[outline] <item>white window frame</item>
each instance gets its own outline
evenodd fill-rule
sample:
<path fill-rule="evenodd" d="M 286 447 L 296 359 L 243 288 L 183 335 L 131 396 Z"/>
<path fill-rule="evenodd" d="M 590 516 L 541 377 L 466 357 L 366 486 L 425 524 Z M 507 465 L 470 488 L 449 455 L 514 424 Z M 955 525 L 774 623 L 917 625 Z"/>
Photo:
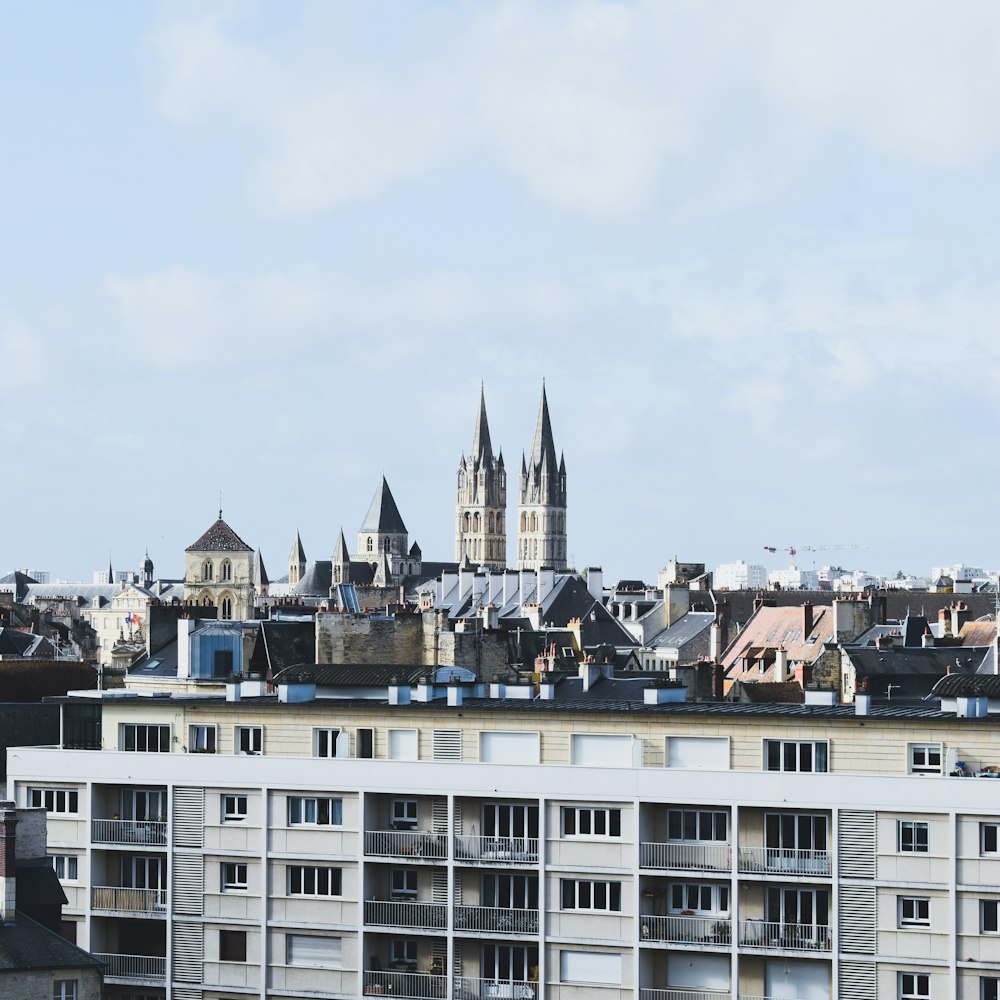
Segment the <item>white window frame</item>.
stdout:
<path fill-rule="evenodd" d="M 729 883 L 719 882 L 676 881 L 669 884 L 667 890 L 667 911 L 673 915 L 691 913 L 700 916 L 724 917 L 729 915 L 731 906 L 730 887 Z M 679 890 L 683 898 L 680 906 L 675 901 L 675 890 Z M 709 908 L 703 907 L 701 898 L 707 894 L 709 898 Z M 695 906 L 690 905 L 692 893 L 700 898 Z"/>
<path fill-rule="evenodd" d="M 225 861 L 220 863 L 220 888 L 222 892 L 246 892 L 248 888 L 248 866 L 246 862 Z"/>
<path fill-rule="evenodd" d="M 234 727 L 234 755 L 259 755 L 263 753 L 263 726 L 257 725 L 240 725 Z M 243 749 L 244 739 L 244 734 L 250 736 L 246 741 L 250 749 Z"/>
<path fill-rule="evenodd" d="M 414 799 L 407 799 L 399 798 L 391 800 L 390 817 L 390 824 L 396 829 L 416 830 L 418 822 L 418 801 Z"/>
<path fill-rule="evenodd" d="M 188 750 L 192 753 L 216 753 L 218 748 L 218 739 L 217 726 L 213 724 L 194 724 L 189 726 L 189 737 Z"/>
<path fill-rule="evenodd" d="M 1000 933 L 1000 899 L 980 899 L 979 903 L 980 919 L 980 933 L 986 935 L 995 935 Z"/>
<path fill-rule="evenodd" d="M 418 894 L 419 877 L 416 869 L 402 868 L 393 868 L 390 872 L 390 898 L 415 899 Z"/>
<path fill-rule="evenodd" d="M 336 727 L 319 727 L 312 730 L 312 742 L 313 756 L 320 758 L 338 758 L 338 740 L 344 730 Z"/>
<path fill-rule="evenodd" d="M 169 724 L 147 723 L 131 723 L 121 722 L 119 726 L 119 750 L 123 752 L 170 752 L 171 746 L 171 728 Z M 150 738 L 155 731 L 155 746 L 151 746 Z M 128 747 L 130 741 L 132 746 Z"/>
<path fill-rule="evenodd" d="M 560 880 L 560 909 L 566 911 L 576 910 L 594 912 L 622 912 L 622 885 L 620 881 L 565 878 Z"/>
<path fill-rule="evenodd" d="M 397 727 L 388 729 L 388 755 L 389 759 L 400 760 L 419 760 L 419 733 L 417 729 L 413 728 L 404 728 Z M 394 746 L 394 738 L 397 734 L 407 734 L 408 737 L 412 737 L 413 756 L 397 756 L 394 752 L 396 748 Z"/>
<path fill-rule="evenodd" d="M 220 801 L 222 823 L 232 823 L 243 822 L 247 819 L 248 795 L 241 793 L 222 793 Z"/>
<path fill-rule="evenodd" d="M 775 773 L 828 773 L 830 769 L 830 745 L 828 740 L 798 740 L 778 738 L 764 738 L 763 743 L 763 770 Z M 778 767 L 769 767 L 770 749 L 772 744 L 778 744 Z M 805 747 L 810 747 L 810 767 L 802 768 Z M 794 753 L 794 766 L 789 767 L 788 750 L 793 745 L 796 749 Z M 820 768 L 816 766 L 820 756 L 822 755 L 824 767 Z"/>
<path fill-rule="evenodd" d="M 77 882 L 79 877 L 79 857 L 73 853 L 69 855 L 51 855 L 52 865 L 58 879 L 62 882 Z"/>
<path fill-rule="evenodd" d="M 980 854 L 983 856 L 991 856 L 1000 854 L 1000 822 L 980 822 Z"/>
<path fill-rule="evenodd" d="M 730 821 L 728 812 L 724 810 L 680 807 L 672 807 L 667 810 L 667 840 L 672 843 L 711 844 L 727 844 L 729 840 Z M 693 814 L 695 818 L 696 834 L 695 838 L 687 838 L 683 836 L 688 825 L 687 818 Z M 680 823 L 682 836 L 678 837 L 671 836 L 672 817 L 676 815 Z M 721 840 L 715 837 L 716 828 L 720 816 L 723 820 L 726 836 Z M 701 837 L 703 827 L 710 827 L 711 837 Z"/>
<path fill-rule="evenodd" d="M 621 819 L 622 811 L 621 807 L 605 806 L 581 806 L 565 805 L 560 807 L 560 836 L 564 839 L 576 839 L 617 840 L 621 839 Z M 617 833 L 610 832 L 616 825 L 618 829 Z M 603 832 L 594 832 L 599 827 L 603 827 Z M 587 827 L 585 831 L 581 833 L 581 827 Z"/>
<path fill-rule="evenodd" d="M 898 988 L 897 993 L 899 1000 L 930 1000 L 931 995 L 930 988 L 930 975 L 925 973 L 898 972 L 897 977 Z"/>
<path fill-rule="evenodd" d="M 944 761 L 944 751 L 941 743 L 908 743 L 907 748 L 907 754 L 908 772 L 912 774 L 924 774 L 941 775 Z"/>
<path fill-rule="evenodd" d="M 930 897 L 908 896 L 897 896 L 897 915 L 898 927 L 902 928 L 915 927 L 925 927 L 930 926 Z"/>
<path fill-rule="evenodd" d="M 343 799 L 335 796 L 287 796 L 287 821 L 289 827 L 298 826 L 343 827 Z M 330 819 L 325 822 L 320 819 L 324 812 Z M 335 814 L 339 814 L 339 822 L 333 822 Z"/>
<path fill-rule="evenodd" d="M 44 807 L 47 813 L 53 815 L 77 815 L 79 811 L 79 790 L 74 788 L 33 786 L 28 788 L 27 804 L 32 807 Z"/>
<path fill-rule="evenodd" d="M 57 979 L 53 981 L 52 996 L 54 1000 L 77 1000 L 78 994 L 78 979 L 69 980 L 63 979 Z"/>
<path fill-rule="evenodd" d="M 929 822 L 924 820 L 897 820 L 897 852 L 905 854 L 929 854 Z M 920 843 L 920 839 L 917 835 L 921 830 L 923 834 L 923 847 Z M 909 846 L 905 845 L 909 840 Z"/>
<path fill-rule="evenodd" d="M 330 866 L 288 864 L 286 868 L 286 895 L 291 896 L 320 897 L 328 898 L 342 896 L 343 874 L 341 868 Z"/>

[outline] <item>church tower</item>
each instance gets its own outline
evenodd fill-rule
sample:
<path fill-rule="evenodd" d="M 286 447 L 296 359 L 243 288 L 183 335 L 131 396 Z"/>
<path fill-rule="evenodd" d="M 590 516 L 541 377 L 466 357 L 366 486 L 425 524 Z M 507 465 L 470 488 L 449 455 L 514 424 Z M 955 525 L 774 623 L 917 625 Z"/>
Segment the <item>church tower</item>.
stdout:
<path fill-rule="evenodd" d="M 299 531 L 297 530 L 290 550 L 288 568 L 288 583 L 292 588 L 305 576 L 306 566 L 307 562 L 300 536 Z"/>
<path fill-rule="evenodd" d="M 492 450 L 485 403 L 484 392 L 481 388 L 480 407 L 476 422 L 471 452 L 468 458 L 463 454 L 459 466 L 457 477 L 456 536 L 456 562 L 462 563 L 466 558 L 473 564 L 501 570 L 506 567 L 506 477 L 502 453 L 495 457 Z"/>
<path fill-rule="evenodd" d="M 557 465 L 544 382 L 530 461 L 522 455 L 518 529 L 518 553 L 517 568 L 536 570 L 544 566 L 559 569 L 566 567 L 566 511 L 567 501 L 565 461 L 561 455 Z"/>

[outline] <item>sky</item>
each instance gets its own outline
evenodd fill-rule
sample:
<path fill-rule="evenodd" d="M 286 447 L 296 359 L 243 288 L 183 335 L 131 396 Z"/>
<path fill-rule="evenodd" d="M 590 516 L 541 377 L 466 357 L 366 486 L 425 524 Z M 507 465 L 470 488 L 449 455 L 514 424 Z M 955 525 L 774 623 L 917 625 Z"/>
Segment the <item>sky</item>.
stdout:
<path fill-rule="evenodd" d="M 297 528 L 309 558 L 329 558 L 342 525 L 351 544 L 383 472 L 426 559 L 453 559 L 456 465 L 470 444 L 483 383 L 493 440 L 509 466 L 508 555 L 515 555 L 516 470 L 531 441 L 544 377 L 557 449 L 566 453 L 569 554 L 576 566 L 603 565 L 606 577 L 653 577 L 671 556 L 713 564 L 741 558 L 779 568 L 787 559 L 762 547 L 821 548 L 798 562 L 925 574 L 936 564 L 1000 565 L 1000 542 L 987 511 L 1000 479 L 992 445 L 1000 396 L 1000 114 L 1000 4 L 975 0 L 949 5 L 924 0 L 580 3 L 119 2 L 4 2 L 0 44 L 0 402 L 0 572 L 16 566 L 87 581 L 96 567 L 137 568 L 147 546 L 159 576 L 181 575 L 184 550 L 216 519 L 220 489 L 225 518 L 280 577 Z"/>

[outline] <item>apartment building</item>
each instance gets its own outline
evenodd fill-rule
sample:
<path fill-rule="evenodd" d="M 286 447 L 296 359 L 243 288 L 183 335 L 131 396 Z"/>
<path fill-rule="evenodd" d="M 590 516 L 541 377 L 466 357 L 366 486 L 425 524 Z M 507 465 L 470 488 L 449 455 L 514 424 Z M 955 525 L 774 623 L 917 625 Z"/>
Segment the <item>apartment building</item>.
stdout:
<path fill-rule="evenodd" d="M 820 1000 L 1000 1000 L 1000 779 L 1000 731 L 987 698 L 952 700 L 951 709 L 835 704 L 775 705 L 687 704 L 673 688 L 648 688 L 639 701 L 559 700 L 551 685 L 432 688 L 391 686 L 380 699 L 318 699 L 309 685 L 291 685 L 267 696 L 259 685 L 231 685 L 223 695 L 106 693 L 64 699 L 61 748 L 20 747 L 10 752 L 8 794 L 20 804 L 47 808 L 50 850 L 70 902 L 63 914 L 77 922 L 77 942 L 106 962 L 108 1000 L 391 997 L 545 1000 Z"/>

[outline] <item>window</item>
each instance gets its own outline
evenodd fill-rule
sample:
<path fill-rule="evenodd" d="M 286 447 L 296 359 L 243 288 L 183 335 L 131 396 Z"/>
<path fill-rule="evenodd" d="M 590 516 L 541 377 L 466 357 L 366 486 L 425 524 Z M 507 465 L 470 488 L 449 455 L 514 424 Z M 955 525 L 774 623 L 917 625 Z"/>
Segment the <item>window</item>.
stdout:
<path fill-rule="evenodd" d="M 259 726 L 236 726 L 234 745 L 236 754 L 262 754 L 263 729 Z"/>
<path fill-rule="evenodd" d="M 216 753 L 216 727 L 212 725 L 192 725 L 189 731 L 189 751 L 193 753 Z"/>
<path fill-rule="evenodd" d="M 54 870 L 58 878 L 62 881 L 76 881 L 78 877 L 78 857 L 74 855 L 58 855 L 51 858 Z"/>
<path fill-rule="evenodd" d="M 621 836 L 621 810 L 617 808 L 585 807 L 561 807 L 561 832 L 564 837 L 582 836 L 589 837 L 606 837 L 617 838 Z"/>
<path fill-rule="evenodd" d="M 480 761 L 484 763 L 519 764 L 539 764 L 539 734 L 535 732 L 511 732 L 495 731 L 480 733 Z"/>
<path fill-rule="evenodd" d="M 53 1000 L 77 1000 L 78 994 L 78 980 L 55 980 L 53 983 L 53 989 L 52 994 Z"/>
<path fill-rule="evenodd" d="M 313 757 L 332 758 L 340 756 L 346 756 L 346 752 L 341 752 L 341 730 L 337 728 L 318 728 L 313 730 Z"/>
<path fill-rule="evenodd" d="M 897 822 L 898 851 L 904 853 L 927 853 L 929 848 L 928 836 L 929 826 L 926 821 L 901 821 Z"/>
<path fill-rule="evenodd" d="M 205 581 L 211 581 L 213 578 L 213 566 L 211 560 L 205 560 L 202 567 L 202 579 Z"/>
<path fill-rule="evenodd" d="M 667 836 L 670 841 L 710 841 L 722 843 L 728 842 L 728 813 L 721 811 L 682 809 L 669 809 L 667 823 L 668 830 Z"/>
<path fill-rule="evenodd" d="M 897 900 L 898 912 L 898 927 L 925 926 L 930 926 L 930 899 L 926 897 L 912 897 L 898 896 Z"/>
<path fill-rule="evenodd" d="M 631 736 L 626 735 L 582 734 L 571 734 L 570 741 L 570 761 L 572 765 L 602 767 L 629 767 L 638 766 L 639 762 L 634 755 L 642 746 Z"/>
<path fill-rule="evenodd" d="M 410 939 L 393 939 L 391 943 L 390 954 L 390 959 L 394 966 L 406 965 L 416 968 L 418 950 L 416 940 Z"/>
<path fill-rule="evenodd" d="M 342 826 L 342 798 L 327 798 L 295 796 L 288 798 L 288 825 L 299 825 Z"/>
<path fill-rule="evenodd" d="M 389 759 L 404 760 L 418 760 L 418 738 L 416 729 L 389 729 Z"/>
<path fill-rule="evenodd" d="M 940 774 L 942 763 L 942 744 L 908 744 L 908 760 L 910 773 L 919 773 Z"/>
<path fill-rule="evenodd" d="M 417 871 L 413 869 L 393 869 L 390 874 L 390 894 L 393 899 L 404 898 L 416 898 L 418 889 L 418 880 Z"/>
<path fill-rule="evenodd" d="M 342 874 L 341 869 L 333 867 L 290 865 L 286 867 L 287 877 L 287 895 L 326 896 L 340 896 L 342 892 Z"/>
<path fill-rule="evenodd" d="M 898 976 L 898 994 L 899 1000 L 930 1000 L 930 974 L 921 974 L 900 972 Z"/>
<path fill-rule="evenodd" d="M 227 559 L 222 562 L 220 569 L 220 580 L 228 582 L 232 579 L 232 563 Z"/>
<path fill-rule="evenodd" d="M 220 617 L 223 619 L 233 619 L 233 608 L 232 599 L 227 596 L 222 598 L 221 605 L 220 604 L 221 612 Z"/>
<path fill-rule="evenodd" d="M 665 767 L 684 769 L 730 770 L 730 750 L 728 737 L 678 736 L 667 736 L 666 741 L 666 752 Z M 649 662 L 650 669 L 656 666 L 655 660 Z"/>
<path fill-rule="evenodd" d="M 587 910 L 621 912 L 621 882 L 568 879 L 561 879 L 561 909 L 566 910 Z"/>
<path fill-rule="evenodd" d="M 669 910 L 673 913 L 716 914 L 725 914 L 729 912 L 729 886 L 721 883 L 672 883 L 669 888 Z"/>
<path fill-rule="evenodd" d="M 364 759 L 374 759 L 374 729 L 368 728 L 362 728 L 357 731 L 357 757 Z"/>
<path fill-rule="evenodd" d="M 994 977 L 981 977 L 981 1000 L 1000 1000 L 1000 978 Z"/>
<path fill-rule="evenodd" d="M 246 819 L 247 815 L 247 796 L 244 794 L 225 794 L 221 796 L 222 814 L 222 820 L 224 823 L 235 822 L 240 822 Z"/>
<path fill-rule="evenodd" d="M 1000 900 L 985 900 L 980 900 L 980 927 L 981 933 L 988 934 L 997 934 L 1000 930 Z"/>
<path fill-rule="evenodd" d="M 245 962 L 247 952 L 246 945 L 247 935 L 245 931 L 219 930 L 219 961 Z"/>
<path fill-rule="evenodd" d="M 152 752 L 170 752 L 170 725 L 121 723 L 119 734 L 119 749 L 123 751 Z"/>
<path fill-rule="evenodd" d="M 560 951 L 559 969 L 561 982 L 572 983 L 615 985 L 621 985 L 621 955 L 614 953 L 604 953 L 573 951 Z"/>
<path fill-rule="evenodd" d="M 765 769 L 769 771 L 804 772 L 828 772 L 828 742 L 822 741 L 764 740 L 764 753 Z"/>
<path fill-rule="evenodd" d="M 241 891 L 247 889 L 247 863 L 221 862 L 221 888 L 223 892 L 232 891 Z"/>
<path fill-rule="evenodd" d="M 232 649 L 223 649 L 221 650 L 214 650 L 212 654 L 212 677 L 217 678 L 229 678 L 234 672 L 234 654 Z M 230 617 L 223 613 L 223 618 Z"/>
<path fill-rule="evenodd" d="M 341 939 L 336 937 L 323 937 L 314 935 L 294 934 L 285 934 L 286 950 L 285 960 L 287 965 L 309 966 L 327 968 L 339 968 L 341 963 Z"/>
<path fill-rule="evenodd" d="M 1000 823 L 984 822 L 980 824 L 980 853 L 984 855 L 1000 853 Z"/>
<path fill-rule="evenodd" d="M 402 829 L 411 830 L 417 828 L 418 808 L 417 800 L 409 799 L 397 799 L 392 801 L 391 808 L 391 825 L 398 830 Z"/>
<path fill-rule="evenodd" d="M 48 813 L 57 814 L 76 814 L 78 810 L 78 791 L 73 789 L 59 788 L 29 788 L 28 795 L 28 805 L 35 807 L 44 807 Z"/>

